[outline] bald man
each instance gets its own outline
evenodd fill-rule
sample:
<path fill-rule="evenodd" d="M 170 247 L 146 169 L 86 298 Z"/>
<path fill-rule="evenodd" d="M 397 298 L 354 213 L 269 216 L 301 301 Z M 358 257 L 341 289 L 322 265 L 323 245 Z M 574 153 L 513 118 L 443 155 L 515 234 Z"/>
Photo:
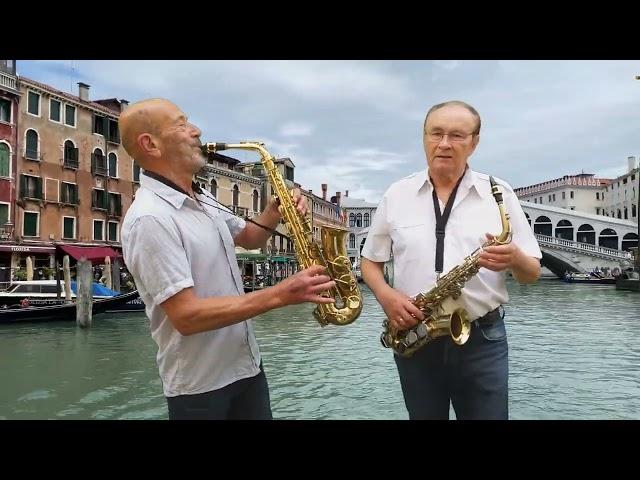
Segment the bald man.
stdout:
<path fill-rule="evenodd" d="M 124 219 L 121 236 L 125 261 L 145 304 L 152 337 L 158 345 L 157 362 L 170 419 L 272 419 L 269 391 L 251 321 L 257 315 L 282 306 L 306 302 L 329 303 L 334 300 L 318 295 L 335 285 L 320 266 L 304 270 L 272 287 L 245 294 L 235 255 L 236 244 L 250 250 L 265 244 L 280 220 L 276 202 L 271 200 L 263 213 L 254 219 L 259 226 L 235 216 L 208 192 L 200 190 L 192 181 L 193 175 L 205 165 L 206 160 L 201 150 L 200 131 L 175 104 L 163 99 L 151 99 L 132 104 L 120 115 L 119 124 L 124 148 L 144 170 L 136 196 Z M 307 209 L 304 197 L 295 189 L 294 196 L 299 213 L 305 214 Z"/>

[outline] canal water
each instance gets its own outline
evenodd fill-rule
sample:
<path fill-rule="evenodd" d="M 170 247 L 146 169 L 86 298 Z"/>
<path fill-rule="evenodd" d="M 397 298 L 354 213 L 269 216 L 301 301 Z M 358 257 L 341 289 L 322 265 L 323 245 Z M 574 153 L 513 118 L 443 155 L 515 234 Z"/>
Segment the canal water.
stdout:
<path fill-rule="evenodd" d="M 616 291 L 613 286 L 568 284 L 553 280 L 542 280 L 533 285 L 521 286 L 511 280 L 507 283 L 511 298 L 506 308 L 510 350 L 510 419 L 640 419 L 640 337 L 637 333 L 640 316 L 640 297 L 634 292 Z M 167 412 L 155 361 L 156 347 L 149 335 L 147 319 L 141 313 L 94 316 L 92 329 L 81 330 L 72 322 L 0 325 L 0 419 L 167 419 Z M 270 386 L 273 415 L 278 419 L 407 419 L 392 352 L 379 344 L 383 312 L 370 291 L 363 285 L 365 306 L 360 318 L 350 326 L 321 328 L 313 318 L 311 305 L 292 306 L 257 317 L 255 328 Z"/>

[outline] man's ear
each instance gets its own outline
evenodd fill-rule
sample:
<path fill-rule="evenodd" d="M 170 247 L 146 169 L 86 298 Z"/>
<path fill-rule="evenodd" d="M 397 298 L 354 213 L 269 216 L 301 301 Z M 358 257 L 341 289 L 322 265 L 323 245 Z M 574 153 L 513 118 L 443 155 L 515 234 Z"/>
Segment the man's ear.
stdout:
<path fill-rule="evenodd" d="M 159 156 L 161 153 L 160 149 L 159 149 L 155 138 L 151 134 L 147 133 L 143 133 L 138 136 L 137 140 L 139 147 L 143 153 L 143 154 L 153 156 Z"/>

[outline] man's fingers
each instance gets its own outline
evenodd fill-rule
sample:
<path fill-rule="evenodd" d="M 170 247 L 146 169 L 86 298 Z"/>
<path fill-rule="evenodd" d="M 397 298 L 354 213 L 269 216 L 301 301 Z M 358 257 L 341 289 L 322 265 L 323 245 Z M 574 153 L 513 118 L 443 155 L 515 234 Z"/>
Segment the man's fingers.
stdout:
<path fill-rule="evenodd" d="M 310 286 L 310 291 L 316 294 L 326 291 L 330 290 L 331 288 L 335 287 L 335 281 L 328 281 L 330 282 L 326 282 L 319 284 Z"/>

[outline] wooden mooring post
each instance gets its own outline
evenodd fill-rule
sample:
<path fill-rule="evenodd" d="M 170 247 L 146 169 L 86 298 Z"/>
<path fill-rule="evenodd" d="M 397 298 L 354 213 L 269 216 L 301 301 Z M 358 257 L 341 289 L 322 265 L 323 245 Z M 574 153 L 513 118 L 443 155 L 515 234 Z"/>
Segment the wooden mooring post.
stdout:
<path fill-rule="evenodd" d="M 83 328 L 90 327 L 92 322 L 93 285 L 93 278 L 92 263 L 83 257 L 77 262 L 76 271 L 76 282 L 77 286 L 76 301 L 76 321 L 77 325 Z"/>
<path fill-rule="evenodd" d="M 114 291 L 119 292 L 121 291 L 121 284 L 120 286 L 121 274 L 120 269 L 122 265 L 119 257 L 116 257 L 113 262 L 112 275 L 112 286 Z"/>

